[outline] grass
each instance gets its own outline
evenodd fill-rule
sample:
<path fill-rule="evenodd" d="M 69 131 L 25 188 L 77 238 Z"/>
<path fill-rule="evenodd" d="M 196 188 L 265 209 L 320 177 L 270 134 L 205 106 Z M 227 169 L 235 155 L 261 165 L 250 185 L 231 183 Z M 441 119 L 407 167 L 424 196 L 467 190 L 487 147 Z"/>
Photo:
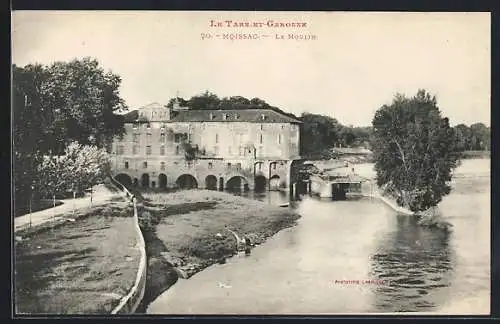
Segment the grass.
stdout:
<path fill-rule="evenodd" d="M 35 212 L 47 209 L 52 208 L 54 207 L 54 201 L 51 199 L 41 199 L 43 200 L 39 200 L 37 204 L 33 204 L 31 212 Z M 15 212 L 14 216 L 17 217 L 23 216 L 29 213 L 29 205 L 27 206 L 15 206 Z M 55 206 L 59 206 L 63 204 L 63 202 L 59 200 L 55 200 Z"/>
<path fill-rule="evenodd" d="M 170 193 L 144 193 L 140 199 L 143 201 L 140 211 L 141 226 L 146 242 L 148 258 L 148 280 L 145 297 L 140 311 L 144 311 L 149 303 L 176 282 L 178 276 L 183 274 L 188 278 L 208 266 L 217 262 L 221 262 L 237 252 L 237 242 L 233 235 L 225 229 L 226 226 L 241 236 L 245 235 L 255 244 L 259 244 L 272 235 L 285 228 L 295 225 L 296 221 L 300 216 L 291 210 L 221 192 L 204 190 L 188 190 Z M 223 234 L 221 238 L 216 237 L 217 233 Z"/>
<path fill-rule="evenodd" d="M 22 237 L 21 241 L 16 240 L 15 253 L 15 304 L 17 313 L 40 314 L 109 314 L 118 303 L 120 298 L 125 295 L 134 284 L 140 258 L 140 252 L 136 245 L 136 234 L 133 221 L 133 211 L 128 202 L 116 201 L 105 205 L 78 212 L 74 222 L 46 225 L 31 231 L 16 232 L 16 236 Z"/>

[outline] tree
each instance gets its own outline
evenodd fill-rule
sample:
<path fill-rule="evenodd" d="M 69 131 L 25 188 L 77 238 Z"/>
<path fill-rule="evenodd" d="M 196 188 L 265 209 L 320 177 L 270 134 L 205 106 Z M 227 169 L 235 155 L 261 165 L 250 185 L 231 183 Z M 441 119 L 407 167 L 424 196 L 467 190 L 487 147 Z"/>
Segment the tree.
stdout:
<path fill-rule="evenodd" d="M 456 146 L 457 150 L 461 152 L 468 150 L 471 150 L 471 131 L 469 127 L 463 124 L 459 124 L 454 127 L 454 130 Z"/>
<path fill-rule="evenodd" d="M 220 99 L 214 94 L 206 90 L 203 94 L 191 97 L 188 102 L 187 104 L 189 108 L 194 110 L 209 109 L 218 109 L 218 108 L 220 104 Z"/>
<path fill-rule="evenodd" d="M 68 62 L 57 62 L 49 66 L 30 64 L 23 67 L 13 66 L 13 129 L 14 135 L 13 148 L 14 158 L 13 175 L 14 199 L 15 205 L 25 205 L 31 195 L 32 187 L 36 181 L 38 165 L 49 162 L 44 160 L 44 155 L 61 155 L 70 141 L 77 141 L 83 144 L 94 144 L 100 147 L 104 147 L 109 144 L 113 137 L 124 133 L 124 117 L 114 113 L 127 108 L 119 95 L 120 77 L 112 72 L 105 72 L 95 59 L 85 58 Z M 40 188 L 35 185 L 35 197 Z"/>
<path fill-rule="evenodd" d="M 81 60 L 73 60 L 69 62 L 56 62 L 49 66 L 35 65 L 28 65 L 23 68 L 13 66 L 14 109 L 14 124 L 20 138 L 16 146 L 19 150 L 27 149 L 24 138 L 36 138 L 36 147 L 43 153 L 54 152 L 60 154 L 69 142 L 77 141 L 83 144 L 96 144 L 103 147 L 115 136 L 124 133 L 122 117 L 114 112 L 127 109 L 123 100 L 119 95 L 119 87 L 122 79 L 117 75 L 103 70 L 95 59 L 85 58 Z M 31 128 L 24 128 L 26 121 L 33 124 Z"/>
<path fill-rule="evenodd" d="M 300 119 L 303 122 L 301 131 L 300 144 L 301 154 L 304 156 L 309 156 L 314 157 L 323 155 L 325 150 L 327 150 L 333 147 L 340 142 L 340 132 L 341 126 L 336 119 L 326 116 L 307 113 L 303 113 Z"/>
<path fill-rule="evenodd" d="M 472 150 L 489 150 L 490 148 L 491 137 L 490 133 L 490 129 L 482 123 L 475 123 L 470 126 Z"/>
<path fill-rule="evenodd" d="M 46 155 L 38 167 L 38 176 L 36 180 L 41 198 L 63 197 L 68 191 L 80 192 L 97 184 L 102 182 L 108 174 L 109 170 L 109 156 L 105 150 L 96 146 L 86 145 L 82 145 L 76 142 L 71 142 L 65 150 L 64 154 L 59 156 L 55 155 Z"/>
<path fill-rule="evenodd" d="M 373 121 L 373 136 L 372 149 L 374 154 L 375 168 L 377 175 L 377 184 L 385 188 L 387 193 L 392 195 L 396 198 L 399 205 L 404 206 L 413 211 L 423 211 L 437 205 L 445 195 L 449 194 L 451 189 L 448 183 L 451 179 L 451 172 L 457 166 L 458 156 L 455 144 L 453 129 L 449 125 L 448 118 L 443 118 L 437 105 L 437 100 L 424 90 L 419 90 L 415 96 L 409 99 L 398 93 L 390 106 L 385 105 L 376 112 Z"/>

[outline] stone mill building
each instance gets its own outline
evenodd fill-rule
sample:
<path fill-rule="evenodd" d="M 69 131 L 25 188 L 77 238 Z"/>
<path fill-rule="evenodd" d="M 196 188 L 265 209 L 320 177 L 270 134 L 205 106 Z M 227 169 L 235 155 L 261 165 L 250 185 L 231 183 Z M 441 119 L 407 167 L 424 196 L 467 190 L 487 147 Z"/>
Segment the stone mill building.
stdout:
<path fill-rule="evenodd" d="M 301 122 L 273 110 L 264 109 L 222 110 L 191 110 L 175 102 L 172 108 L 156 103 L 151 104 L 125 114 L 125 136 L 115 139 L 112 145 L 112 172 L 116 179 L 125 184 L 145 188 L 198 188 L 218 190 L 274 190 L 288 188 L 293 180 L 291 172 L 295 161 L 300 161 L 299 143 Z"/>

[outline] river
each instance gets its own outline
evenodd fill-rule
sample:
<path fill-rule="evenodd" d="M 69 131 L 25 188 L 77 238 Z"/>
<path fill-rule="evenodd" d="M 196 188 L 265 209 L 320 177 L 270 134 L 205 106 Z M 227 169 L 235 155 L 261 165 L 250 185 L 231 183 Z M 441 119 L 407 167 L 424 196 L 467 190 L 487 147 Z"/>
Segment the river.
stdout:
<path fill-rule="evenodd" d="M 490 159 L 465 160 L 455 172 L 452 193 L 445 198 L 438 207 L 453 225 L 453 232 L 449 234 L 419 227 L 411 217 L 398 214 L 378 200 L 366 198 L 332 202 L 306 197 L 294 207 L 302 216 L 297 226 L 283 230 L 253 250 L 249 256 L 235 256 L 223 264 L 214 265 L 186 280 L 181 279 L 149 306 L 148 313 L 158 314 L 344 314 L 407 312 L 423 312 L 457 314 L 489 314 L 490 303 Z M 278 192 L 273 192 L 268 195 L 259 195 L 257 199 L 277 204 L 286 200 L 286 196 Z M 357 172 L 369 176 L 374 174 L 372 165 L 357 165 Z"/>

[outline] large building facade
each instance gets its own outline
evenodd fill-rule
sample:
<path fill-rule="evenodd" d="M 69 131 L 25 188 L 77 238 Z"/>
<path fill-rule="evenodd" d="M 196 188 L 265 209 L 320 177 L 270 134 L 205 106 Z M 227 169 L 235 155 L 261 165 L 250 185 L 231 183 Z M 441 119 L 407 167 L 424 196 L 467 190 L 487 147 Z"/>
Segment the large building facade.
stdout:
<path fill-rule="evenodd" d="M 126 114 L 125 133 L 123 137 L 115 139 L 112 146 L 112 172 L 117 179 L 125 184 L 146 188 L 186 188 L 259 190 L 287 188 L 291 184 L 290 173 L 293 162 L 299 160 L 300 121 L 268 109 L 224 110 L 191 110 L 181 107 L 175 102 L 173 109 L 154 103 Z"/>

